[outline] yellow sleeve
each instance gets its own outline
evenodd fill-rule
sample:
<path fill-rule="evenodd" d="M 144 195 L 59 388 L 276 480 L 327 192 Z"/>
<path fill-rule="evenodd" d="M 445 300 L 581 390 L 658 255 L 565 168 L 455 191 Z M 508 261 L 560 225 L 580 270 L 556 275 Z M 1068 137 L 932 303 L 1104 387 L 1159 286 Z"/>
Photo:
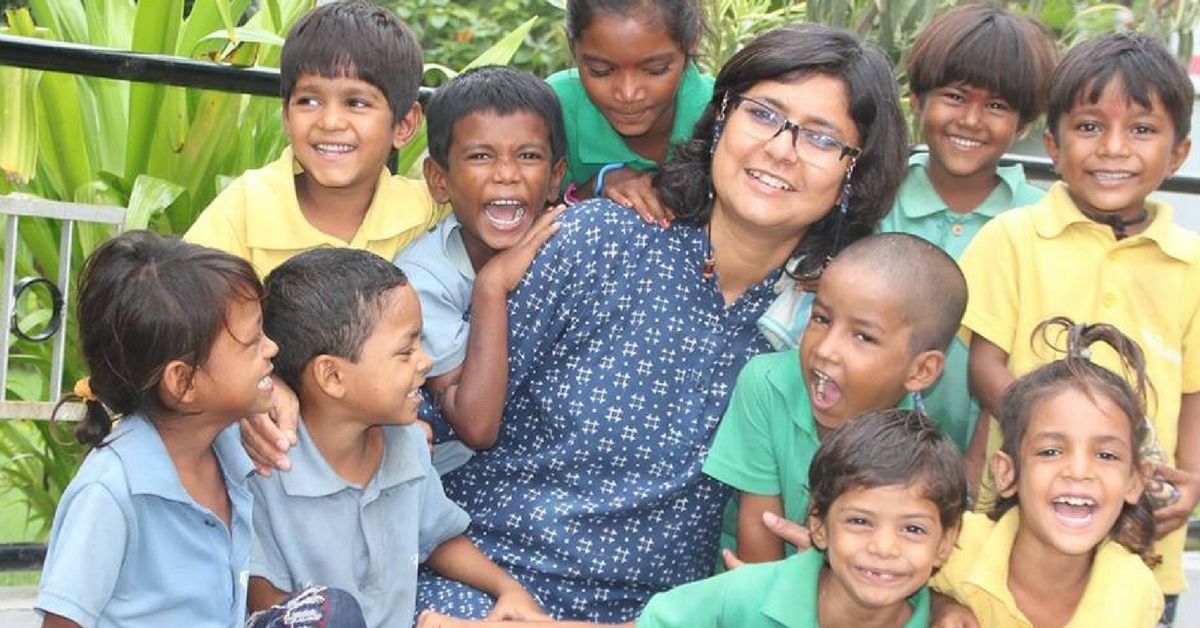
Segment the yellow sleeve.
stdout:
<path fill-rule="evenodd" d="M 239 179 L 231 184 L 214 199 L 200 214 L 182 238 L 189 242 L 218 249 L 250 261 L 250 252 L 247 242 L 246 221 L 245 217 L 246 207 L 243 182 Z"/>
<path fill-rule="evenodd" d="M 969 344 L 970 334 L 978 334 L 1008 353 L 1012 353 L 1020 298 L 1020 258 L 1010 226 L 1019 215 L 1025 213 L 1026 209 L 1017 209 L 1005 213 L 983 226 L 964 252 L 959 263 L 967 282 L 969 292 L 967 308 L 963 318 L 961 338 Z"/>

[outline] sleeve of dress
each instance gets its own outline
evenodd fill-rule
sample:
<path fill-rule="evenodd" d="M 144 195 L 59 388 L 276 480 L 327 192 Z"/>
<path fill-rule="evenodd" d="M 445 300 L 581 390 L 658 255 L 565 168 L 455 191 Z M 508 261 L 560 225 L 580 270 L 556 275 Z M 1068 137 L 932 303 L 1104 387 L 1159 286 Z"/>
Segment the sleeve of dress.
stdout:
<path fill-rule="evenodd" d="M 721 626 L 735 626 L 741 623 L 729 623 L 725 621 L 725 599 L 729 594 L 728 575 L 735 572 L 727 572 L 720 575 L 688 583 L 653 596 L 636 621 L 636 628 L 717 628 Z"/>
<path fill-rule="evenodd" d="M 1025 218 L 1022 210 L 1012 210 L 985 224 L 963 253 L 959 263 L 967 282 L 969 294 L 968 303 L 962 324 L 965 331 L 959 335 L 969 346 L 970 334 L 978 334 L 1010 354 L 1015 344 L 1014 336 L 1020 298 L 1020 259 L 1011 225 L 1016 217 Z"/>
<path fill-rule="evenodd" d="M 87 628 L 95 626 L 112 596 L 119 578 L 128 541 L 129 527 L 121 508 L 116 499 L 103 484 L 86 485 L 60 504 L 49 546 L 36 606 L 39 610 L 61 616 Z"/>
<path fill-rule="evenodd" d="M 750 360 L 740 373 L 728 406 L 719 426 L 712 446 L 703 466 L 704 473 L 740 491 L 761 495 L 778 495 L 782 493 L 779 483 L 780 475 L 770 433 L 771 407 L 769 400 L 769 385 L 766 380 L 765 361 L 762 357 Z"/>

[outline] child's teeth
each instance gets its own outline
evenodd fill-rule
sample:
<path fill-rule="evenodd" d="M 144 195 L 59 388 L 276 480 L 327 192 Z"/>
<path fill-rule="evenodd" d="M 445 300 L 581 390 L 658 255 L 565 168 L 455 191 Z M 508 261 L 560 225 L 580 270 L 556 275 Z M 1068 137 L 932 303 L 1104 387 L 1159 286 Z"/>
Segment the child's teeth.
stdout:
<path fill-rule="evenodd" d="M 821 376 L 817 377 L 815 394 L 819 399 L 823 399 L 827 382 L 827 378 Z"/>

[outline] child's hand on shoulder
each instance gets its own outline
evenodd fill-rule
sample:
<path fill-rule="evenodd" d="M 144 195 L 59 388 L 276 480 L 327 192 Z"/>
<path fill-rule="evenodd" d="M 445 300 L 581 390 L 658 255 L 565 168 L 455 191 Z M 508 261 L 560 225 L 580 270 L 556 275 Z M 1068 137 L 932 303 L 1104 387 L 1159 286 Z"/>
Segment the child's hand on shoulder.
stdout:
<path fill-rule="evenodd" d="M 502 288 L 505 294 L 515 289 L 525 275 L 538 250 L 560 227 L 558 219 L 566 209 L 566 205 L 558 205 L 543 212 L 515 246 L 498 253 L 484 265 L 477 277 L 477 285 Z"/>
<path fill-rule="evenodd" d="M 609 173 L 601 191 L 602 195 L 636 212 L 645 222 L 658 225 L 664 228 L 668 227 L 675 218 L 674 212 L 662 204 L 657 192 L 652 185 L 652 173 L 623 168 Z"/>
<path fill-rule="evenodd" d="M 1187 525 L 1190 515 L 1200 501 L 1200 474 L 1193 473 L 1164 464 L 1155 467 L 1155 474 L 1172 485 L 1179 491 L 1179 498 L 1173 503 L 1154 511 L 1156 537 L 1161 538 L 1183 526 Z"/>
<path fill-rule="evenodd" d="M 522 587 L 518 585 L 507 590 L 499 595 L 491 612 L 485 617 L 484 621 L 547 621 L 551 619 L 544 611 L 538 602 Z"/>

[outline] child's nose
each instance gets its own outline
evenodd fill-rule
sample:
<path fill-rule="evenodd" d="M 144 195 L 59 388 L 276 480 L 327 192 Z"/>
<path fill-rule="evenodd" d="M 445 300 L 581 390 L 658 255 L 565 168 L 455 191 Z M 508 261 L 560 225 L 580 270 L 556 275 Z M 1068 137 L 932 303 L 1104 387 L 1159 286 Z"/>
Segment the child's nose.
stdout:
<path fill-rule="evenodd" d="M 887 526 L 881 526 L 875 529 L 872 535 L 869 550 L 874 554 L 880 556 L 893 556 L 898 553 L 899 545 L 897 536 L 894 530 Z"/>
<path fill-rule="evenodd" d="M 1119 129 L 1106 129 L 1103 134 L 1101 144 L 1101 148 L 1104 154 L 1112 156 L 1123 156 L 1128 152 L 1129 144 L 1127 135 Z"/>
<path fill-rule="evenodd" d="M 321 114 L 319 120 L 323 127 L 329 129 L 339 128 L 345 119 L 344 113 L 339 105 L 335 104 L 330 104 L 322 108 Z"/>
<path fill-rule="evenodd" d="M 494 172 L 495 181 L 508 182 L 517 180 L 519 170 L 517 162 L 515 158 L 510 156 L 501 156 L 496 161 Z"/>
<path fill-rule="evenodd" d="M 641 96 L 641 83 L 633 72 L 620 72 L 615 80 L 615 99 L 620 102 L 625 103 L 631 103 L 640 100 Z"/>
<path fill-rule="evenodd" d="M 268 359 L 275 357 L 278 353 L 278 344 L 268 337 L 264 336 L 263 355 Z"/>

